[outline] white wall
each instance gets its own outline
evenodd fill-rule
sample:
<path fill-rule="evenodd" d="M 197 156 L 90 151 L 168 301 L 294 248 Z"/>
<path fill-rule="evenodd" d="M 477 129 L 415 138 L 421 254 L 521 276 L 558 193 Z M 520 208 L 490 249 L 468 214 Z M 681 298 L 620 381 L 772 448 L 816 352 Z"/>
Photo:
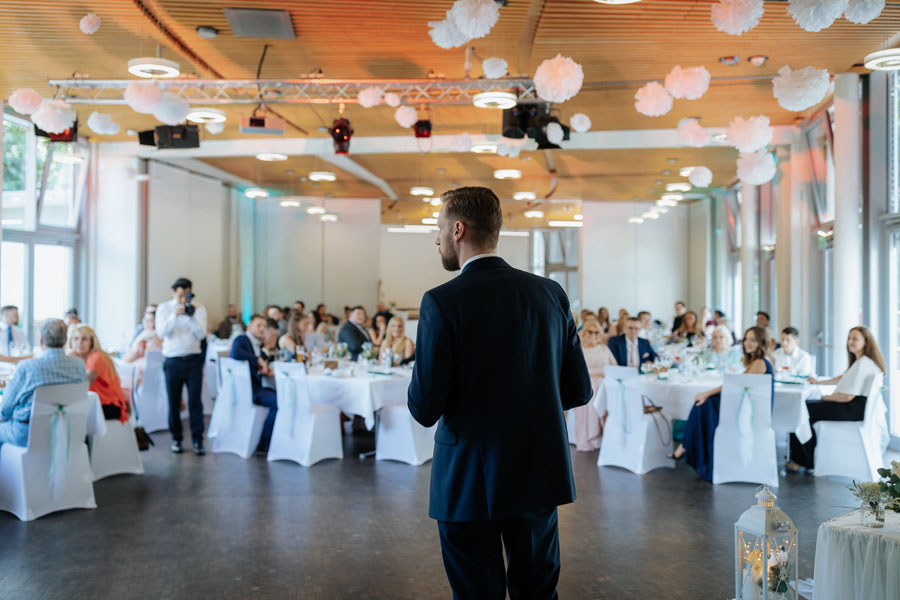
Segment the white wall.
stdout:
<path fill-rule="evenodd" d="M 676 207 L 656 221 L 648 220 L 639 225 L 627 224 L 627 218 L 638 215 L 650 205 L 645 204 L 616 202 L 586 202 L 583 207 L 584 223 L 582 230 L 582 305 L 595 311 L 601 306 L 606 306 L 614 319 L 619 308 L 625 308 L 633 315 L 640 310 L 647 310 L 665 323 L 674 313 L 674 301 L 688 298 L 689 286 L 687 206 Z M 700 310 L 700 305 L 689 309 Z"/>
<path fill-rule="evenodd" d="M 708 198 L 692 202 L 686 206 L 688 250 L 688 286 L 687 295 L 682 299 L 701 317 L 701 309 L 705 306 L 713 310 L 717 308 L 710 306 L 712 299 L 712 293 L 710 277 L 711 265 L 711 216 Z"/>

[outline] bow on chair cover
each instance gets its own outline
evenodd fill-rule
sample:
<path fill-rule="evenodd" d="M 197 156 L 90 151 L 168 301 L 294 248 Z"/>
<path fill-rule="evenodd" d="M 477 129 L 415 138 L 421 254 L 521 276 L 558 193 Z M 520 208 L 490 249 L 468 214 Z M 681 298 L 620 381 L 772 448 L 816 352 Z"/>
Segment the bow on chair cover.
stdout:
<path fill-rule="evenodd" d="M 616 400 L 621 416 L 622 421 L 621 425 L 623 433 L 622 440 L 624 446 L 627 441 L 627 435 L 631 434 L 634 425 L 630 422 L 626 404 L 626 390 L 631 389 L 640 391 L 640 385 L 635 381 L 627 381 L 620 378 L 616 378 Z"/>
<path fill-rule="evenodd" d="M 51 416 L 51 448 L 50 467 L 47 475 L 52 498 L 57 499 L 65 487 L 70 450 L 71 436 L 71 418 L 64 405 L 50 405 L 36 402 L 33 406 L 33 418 Z"/>
<path fill-rule="evenodd" d="M 745 386 L 742 390 L 736 414 L 736 427 L 738 432 L 741 462 L 745 466 L 749 465 L 752 460 L 755 446 L 755 437 L 753 432 L 754 410 L 754 398 L 767 398 L 768 395 L 753 391 L 750 387 Z"/>
<path fill-rule="evenodd" d="M 289 373 L 282 371 L 281 374 L 283 377 L 288 388 L 288 394 L 290 406 L 291 421 L 290 422 L 290 436 L 292 440 L 294 437 L 295 425 L 297 409 L 297 392 L 296 381 L 291 377 Z"/>
<path fill-rule="evenodd" d="M 233 417 L 233 413 L 237 404 L 237 400 L 236 383 L 232 369 L 226 367 L 227 377 L 222 384 L 230 390 L 230 402 L 221 410 L 216 412 L 217 418 L 214 423 L 210 424 L 208 436 L 212 438 L 217 436 L 220 429 L 224 431 L 230 430 Z"/>

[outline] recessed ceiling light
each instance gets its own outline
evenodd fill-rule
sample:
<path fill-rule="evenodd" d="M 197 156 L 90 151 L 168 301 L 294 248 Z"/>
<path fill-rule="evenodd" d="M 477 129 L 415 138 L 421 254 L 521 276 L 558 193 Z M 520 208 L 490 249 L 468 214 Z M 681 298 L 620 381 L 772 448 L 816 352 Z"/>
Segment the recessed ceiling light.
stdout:
<path fill-rule="evenodd" d="M 748 57 L 748 61 L 754 66 L 761 67 L 767 62 L 769 57 L 764 55 L 758 55 L 754 56 Z"/>
<path fill-rule="evenodd" d="M 674 207 L 678 205 L 677 201 L 670 199 L 661 199 L 656 202 L 656 206 L 663 207 Z"/>
<path fill-rule="evenodd" d="M 661 200 L 665 200 L 677 202 L 681 201 L 685 198 L 682 194 L 674 193 L 670 193 L 666 194 L 661 195 Z"/>
<path fill-rule="evenodd" d="M 328 211 L 324 207 L 320 206 L 309 206 L 306 212 L 311 215 L 323 215 Z"/>
<path fill-rule="evenodd" d="M 439 212 L 433 212 L 432 215 L 433 218 L 438 218 L 440 214 Z"/>
<path fill-rule="evenodd" d="M 896 70 L 900 69 L 900 48 L 892 48 L 871 53 L 866 56 L 864 60 L 864 66 L 869 69 L 874 70 Z"/>
<path fill-rule="evenodd" d="M 445 173 L 447 168 L 439 167 L 435 169 L 436 173 L 441 174 Z"/>
<path fill-rule="evenodd" d="M 213 39 L 217 36 L 218 32 L 216 28 L 208 26 L 198 26 L 196 29 L 197 34 L 201 37 L 207 39 Z"/>
<path fill-rule="evenodd" d="M 574 216 L 573 214 L 573 219 L 577 221 L 582 221 L 583 219 L 583 215 L 581 214 L 575 214 Z"/>
<path fill-rule="evenodd" d="M 286 169 L 285 172 L 285 174 L 289 175 L 293 175 L 295 173 L 294 169 Z"/>
<path fill-rule="evenodd" d="M 522 177 L 522 173 L 521 170 L 515 169 L 499 169 L 494 171 L 494 178 L 502 180 L 505 179 L 518 179 Z"/>
<path fill-rule="evenodd" d="M 740 62 L 740 56 L 723 56 L 718 59 L 721 64 L 725 65 L 732 66 Z"/>
<path fill-rule="evenodd" d="M 423 197 L 422 199 L 424 203 L 430 203 L 433 198 L 429 197 Z"/>
<path fill-rule="evenodd" d="M 523 213 L 526 218 L 535 219 L 539 219 L 544 217 L 544 212 L 540 210 L 527 210 Z"/>
<path fill-rule="evenodd" d="M 67 164 L 80 164 L 84 162 L 84 156 L 76 153 L 66 152 L 59 152 L 53 154 L 53 160 L 60 163 Z"/>
<path fill-rule="evenodd" d="M 636 224 L 640 224 L 644 222 L 643 218 L 639 217 L 632 217 L 627 220 L 628 223 Z"/>
<path fill-rule="evenodd" d="M 433 188 L 425 186 L 413 186 L 410 190 L 410 194 L 414 196 L 433 196 L 434 192 Z"/>
<path fill-rule="evenodd" d="M 282 207 L 298 207 L 302 204 L 299 201 L 295 200 L 283 200 L 278 204 Z"/>
<path fill-rule="evenodd" d="M 649 219 L 653 220 L 658 219 L 660 215 L 657 213 L 652 211 L 649 211 L 642 213 L 641 217 L 645 219 Z"/>
<path fill-rule="evenodd" d="M 310 181 L 319 182 L 333 182 L 337 179 L 335 173 L 328 171 L 314 171 L 309 173 L 308 178 Z"/>
<path fill-rule="evenodd" d="M 673 164 L 677 162 L 678 162 L 678 158 L 674 157 L 669 157 L 668 159 L 667 157 L 667 162 Z"/>
<path fill-rule="evenodd" d="M 513 199 L 517 201 L 531 201 L 536 199 L 536 193 L 529 191 L 520 191 L 513 194 Z"/>
<path fill-rule="evenodd" d="M 683 177 L 688 177 L 693 171 L 696 167 L 691 166 L 689 167 L 682 167 L 679 171 L 679 175 Z M 687 191 L 689 190 L 684 190 Z"/>
<path fill-rule="evenodd" d="M 471 151 L 475 153 L 482 154 L 496 154 L 498 148 L 497 144 L 489 143 L 484 143 L 480 144 L 476 144 L 471 147 Z"/>
<path fill-rule="evenodd" d="M 661 185 L 665 182 L 661 179 L 658 179 L 654 181 L 655 186 L 656 185 Z"/>
<path fill-rule="evenodd" d="M 712 136 L 713 139 L 719 142 L 723 142 L 727 140 L 727 135 L 724 133 L 720 133 Z"/>
<path fill-rule="evenodd" d="M 651 207 L 651 211 L 660 214 L 665 214 L 667 213 L 669 209 L 665 207 L 661 206 L 657 206 L 652 208 Z"/>
<path fill-rule="evenodd" d="M 224 111 L 217 109 L 200 107 L 202 108 L 192 108 L 187 115 L 187 120 L 195 123 L 199 123 L 203 124 L 208 123 L 220 123 L 226 121 L 226 115 Z"/>
<path fill-rule="evenodd" d="M 440 206 L 442 202 L 440 198 L 436 197 L 437 198 L 431 198 L 430 202 L 432 206 Z"/>
<path fill-rule="evenodd" d="M 552 220 L 547 223 L 551 227 L 560 227 L 577 228 L 583 226 L 583 222 L 579 221 L 568 221 Z"/>
<path fill-rule="evenodd" d="M 515 231 L 501 230 L 499 234 L 500 236 L 509 237 L 527 237 L 531 234 L 526 231 Z"/>
<path fill-rule="evenodd" d="M 244 191 L 245 197 L 252 198 L 266 198 L 269 196 L 269 192 L 267 190 L 260 188 L 249 188 Z"/>
<path fill-rule="evenodd" d="M 691 184 L 684 182 L 678 182 L 676 183 L 671 183 L 666 185 L 666 191 L 671 192 L 689 192 L 692 188 Z"/>
<path fill-rule="evenodd" d="M 267 162 L 272 162 L 288 160 L 286 155 L 279 153 L 258 153 L 255 157 L 259 160 Z"/>
<path fill-rule="evenodd" d="M 635 3 L 642 0 L 593 0 L 596 2 L 604 4 L 613 5 L 621 5 Z"/>
<path fill-rule="evenodd" d="M 128 72 L 136 76 L 146 78 L 172 78 L 180 76 L 180 67 L 178 63 L 162 58 L 145 57 L 132 59 L 128 61 Z"/>
<path fill-rule="evenodd" d="M 672 171 L 668 169 L 666 169 L 661 172 L 663 176 L 668 176 L 672 174 Z"/>
<path fill-rule="evenodd" d="M 336 222 L 339 218 L 337 214 L 333 213 L 325 213 L 321 214 L 320 218 L 322 222 Z"/>
<path fill-rule="evenodd" d="M 423 225 L 436 225 L 437 223 L 437 218 L 423 218 L 421 221 Z"/>
<path fill-rule="evenodd" d="M 477 94 L 473 97 L 473 105 L 480 108 L 507 109 L 515 107 L 517 103 L 517 98 L 514 94 L 507 92 L 490 91 Z"/>

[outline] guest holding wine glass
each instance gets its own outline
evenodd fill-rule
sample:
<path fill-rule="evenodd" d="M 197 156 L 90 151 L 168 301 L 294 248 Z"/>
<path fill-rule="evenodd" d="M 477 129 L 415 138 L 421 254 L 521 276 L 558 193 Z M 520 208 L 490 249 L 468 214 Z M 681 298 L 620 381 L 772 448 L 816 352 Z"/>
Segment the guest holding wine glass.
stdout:
<path fill-rule="evenodd" d="M 598 311 L 598 321 L 602 329 L 605 336 L 609 335 L 611 326 L 609 310 L 605 307 L 601 307 Z"/>
<path fill-rule="evenodd" d="M 107 353 L 102 350 L 98 339 L 93 329 L 85 324 L 76 324 L 68 328 L 68 339 L 67 350 L 70 355 L 80 358 L 84 361 L 87 374 L 87 380 L 90 384 L 90 390 L 98 394 L 105 419 L 109 420 L 116 419 L 123 423 L 128 420 L 130 408 L 122 388 L 114 363 Z"/>
<path fill-rule="evenodd" d="M 415 357 L 415 345 L 413 341 L 405 335 L 405 325 L 403 319 L 398 316 L 394 316 L 389 321 L 382 345 L 381 352 L 379 359 L 382 360 L 388 351 L 392 352 L 395 362 L 404 363 Z"/>
<path fill-rule="evenodd" d="M 848 368 L 841 376 L 826 380 L 808 379 L 811 384 L 832 385 L 837 386 L 832 394 L 824 396 L 819 400 L 807 400 L 812 437 L 805 444 L 801 444 L 795 434 L 790 435 L 790 460 L 786 465 L 786 471 L 797 472 L 800 468 L 813 469 L 816 441 L 814 424 L 820 421 L 863 421 L 867 399 L 873 377 L 880 373 L 887 374 L 884 359 L 871 331 L 867 327 L 859 326 L 850 330 L 847 341 Z"/>
<path fill-rule="evenodd" d="M 603 380 L 605 367 L 609 365 L 617 365 L 616 359 L 605 343 L 605 338 L 598 321 L 588 320 L 579 335 L 583 352 L 590 376 L 592 387 L 595 393 L 599 390 Z M 600 448 L 600 438 L 602 434 L 602 419 L 590 402 L 588 404 L 572 409 L 575 417 L 575 435 L 576 449 L 580 451 L 591 451 Z"/>
<path fill-rule="evenodd" d="M 672 334 L 669 338 L 669 343 L 686 343 L 689 347 L 693 345 L 704 338 L 697 315 L 694 311 L 687 311 L 682 317 L 678 328 Z"/>
<path fill-rule="evenodd" d="M 678 460 L 685 456 L 687 464 L 692 466 L 703 479 L 712 481 L 713 453 L 713 446 L 715 431 L 719 421 L 720 395 L 723 388 L 719 387 L 696 395 L 695 405 L 691 410 L 685 428 L 683 441 L 669 457 Z M 774 370 L 767 356 L 769 341 L 767 330 L 755 325 L 746 331 L 743 338 L 743 362 L 746 374 L 765 374 L 774 375 Z M 774 377 L 772 383 L 772 392 L 774 395 Z"/>

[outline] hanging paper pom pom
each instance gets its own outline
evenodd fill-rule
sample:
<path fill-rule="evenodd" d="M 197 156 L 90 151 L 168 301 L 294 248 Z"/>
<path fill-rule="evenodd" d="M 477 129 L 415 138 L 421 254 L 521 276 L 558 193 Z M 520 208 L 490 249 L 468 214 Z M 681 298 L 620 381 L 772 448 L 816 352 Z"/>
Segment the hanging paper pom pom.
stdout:
<path fill-rule="evenodd" d="M 165 124 L 170 125 L 176 125 L 185 120 L 190 109 L 188 102 L 183 98 L 171 92 L 163 92 L 159 101 L 153 113 L 154 117 Z"/>
<path fill-rule="evenodd" d="M 395 112 L 395 119 L 403 128 L 410 128 L 416 123 L 418 119 L 416 110 L 409 106 L 400 106 Z"/>
<path fill-rule="evenodd" d="M 710 75 L 707 69 L 703 66 L 687 68 L 683 69 L 679 66 L 675 66 L 665 79 L 665 87 L 673 98 L 693 100 L 701 98 L 707 90 L 710 82 Z"/>
<path fill-rule="evenodd" d="M 388 93 L 384 95 L 384 100 L 385 104 L 391 107 L 398 107 L 401 103 L 401 99 L 399 95 L 395 93 Z"/>
<path fill-rule="evenodd" d="M 101 20 L 99 16 L 92 12 L 91 12 L 80 19 L 79 26 L 82 32 L 86 34 L 92 34 L 99 30 L 101 24 Z"/>
<path fill-rule="evenodd" d="M 127 104 L 134 110 L 139 113 L 146 114 L 152 114 L 161 99 L 162 93 L 160 89 L 151 83 L 130 82 L 127 86 L 124 92 L 123 96 Z"/>
<path fill-rule="evenodd" d="M 650 82 L 639 89 L 635 95 L 635 107 L 637 111 L 645 115 L 653 117 L 664 115 L 670 111 L 673 105 L 673 99 L 664 86 L 656 82 Z"/>
<path fill-rule="evenodd" d="M 835 20 L 841 16 L 848 7 L 849 0 L 788 0 L 788 11 L 799 26 L 803 29 L 810 32 L 818 32 L 832 25 Z"/>
<path fill-rule="evenodd" d="M 452 21 L 458 30 L 469 39 L 476 39 L 486 36 L 499 19 L 499 4 L 493 0 L 457 0 L 448 12 L 448 20 Z"/>
<path fill-rule="evenodd" d="M 776 175 L 776 167 L 774 158 L 771 152 L 761 151 L 750 153 L 742 153 L 737 160 L 737 173 L 738 177 L 742 182 L 753 185 L 762 185 L 770 181 Z"/>
<path fill-rule="evenodd" d="M 224 131 L 225 127 L 225 122 L 209 122 L 205 123 L 205 129 L 211 134 L 216 135 Z"/>
<path fill-rule="evenodd" d="M 48 133 L 54 134 L 61 133 L 73 125 L 76 118 L 76 111 L 66 102 L 62 100 L 50 100 L 42 102 L 39 108 L 32 114 L 31 118 L 33 123 L 42 130 Z"/>
<path fill-rule="evenodd" d="M 520 138 L 513 138 L 502 136 L 497 148 L 497 154 L 501 156 L 506 156 L 514 158 L 518 157 L 523 147 L 526 143 L 528 139 L 527 136 Z"/>
<path fill-rule="evenodd" d="M 711 21 L 717 29 L 728 34 L 739 36 L 757 27 L 764 12 L 764 0 L 721 0 L 711 6 Z"/>
<path fill-rule="evenodd" d="M 793 72 L 788 65 L 778 70 L 779 75 L 773 79 L 774 96 L 782 107 L 795 112 L 805 110 L 821 102 L 828 92 L 830 81 L 828 70 L 807 67 Z"/>
<path fill-rule="evenodd" d="M 768 117 L 760 115 L 756 117 L 751 117 L 745 120 L 741 117 L 736 117 L 729 125 L 727 131 L 727 137 L 730 143 L 742 153 L 751 153 L 765 148 L 771 141 L 774 135 L 774 130 L 770 125 L 770 121 Z"/>
<path fill-rule="evenodd" d="M 558 145 L 563 141 L 564 135 L 564 131 L 561 126 L 561 125 L 555 122 L 551 122 L 546 125 L 546 136 L 548 141 L 552 144 Z"/>
<path fill-rule="evenodd" d="M 698 120 L 693 118 L 684 118 L 679 121 L 677 131 L 680 139 L 687 146 L 700 148 L 706 146 L 709 142 L 711 138 L 711 134 L 706 129 L 700 125 Z"/>
<path fill-rule="evenodd" d="M 469 38 L 459 30 L 449 16 L 449 11 L 447 11 L 447 19 L 440 21 L 427 22 L 431 29 L 429 33 L 434 43 L 439 47 L 445 49 L 451 49 L 461 46 L 470 40 Z"/>
<path fill-rule="evenodd" d="M 102 135 L 114 135 L 118 133 L 120 129 L 120 125 L 112 121 L 112 115 L 101 113 L 94 111 L 90 115 L 87 121 L 87 124 L 90 129 L 96 133 Z"/>
<path fill-rule="evenodd" d="M 885 7 L 885 0 L 850 0 L 848 7 L 844 13 L 844 17 L 851 22 L 858 24 L 866 24 L 878 17 Z"/>
<path fill-rule="evenodd" d="M 711 184 L 713 176 L 711 170 L 704 166 L 696 166 L 691 172 L 688 178 L 690 183 L 694 186 L 700 188 L 706 188 Z"/>
<path fill-rule="evenodd" d="M 15 111 L 21 114 L 26 115 L 34 113 L 41 107 L 43 100 L 37 92 L 29 88 L 24 88 L 15 91 L 9 98 L 9 104 Z"/>
<path fill-rule="evenodd" d="M 471 135 L 465 132 L 454 136 L 451 140 L 450 144 L 452 152 L 469 152 L 472 146 L 472 140 Z"/>
<path fill-rule="evenodd" d="M 536 92 L 541 99 L 550 102 L 564 102 L 575 96 L 582 87 L 584 76 L 582 66 L 569 58 L 558 55 L 554 58 L 544 60 L 537 69 L 533 79 Z"/>
<path fill-rule="evenodd" d="M 573 130 L 577 132 L 582 133 L 589 131 L 592 125 L 590 118 L 586 115 L 582 113 L 577 113 L 570 118 L 570 125 Z"/>
<path fill-rule="evenodd" d="M 485 77 L 489 79 L 496 79 L 505 76 L 508 71 L 508 64 L 506 60 L 501 58 L 492 57 L 482 61 L 482 66 Z"/>
<path fill-rule="evenodd" d="M 366 108 L 373 107 L 381 103 L 383 92 L 379 87 L 368 87 L 358 91 L 358 102 L 361 107 Z"/>

